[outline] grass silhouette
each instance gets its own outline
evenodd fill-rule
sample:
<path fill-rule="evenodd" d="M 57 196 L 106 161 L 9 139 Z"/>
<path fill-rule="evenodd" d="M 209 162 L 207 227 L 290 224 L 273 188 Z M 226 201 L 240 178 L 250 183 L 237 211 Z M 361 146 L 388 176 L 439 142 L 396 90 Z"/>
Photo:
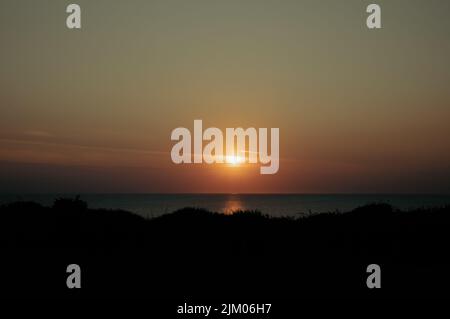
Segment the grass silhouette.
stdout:
<path fill-rule="evenodd" d="M 72 199 L 60 198 L 50 208 L 31 202 L 15 202 L 0 206 L 1 225 L 0 240 L 3 256 L 1 266 L 5 279 L 0 288 L 11 296 L 96 297 L 216 298 L 386 297 L 450 296 L 445 286 L 450 282 L 446 275 L 449 263 L 448 255 L 450 239 L 450 206 L 401 211 L 383 203 L 370 204 L 344 213 L 326 213 L 297 218 L 277 218 L 264 215 L 256 211 L 239 211 L 229 215 L 219 214 L 196 208 L 186 208 L 152 219 L 147 219 L 122 210 L 91 209 L 79 198 Z M 74 262 L 82 266 L 82 290 L 70 290 L 65 287 L 66 266 Z M 366 267 L 374 262 L 382 267 L 382 289 L 372 291 L 366 287 Z"/>

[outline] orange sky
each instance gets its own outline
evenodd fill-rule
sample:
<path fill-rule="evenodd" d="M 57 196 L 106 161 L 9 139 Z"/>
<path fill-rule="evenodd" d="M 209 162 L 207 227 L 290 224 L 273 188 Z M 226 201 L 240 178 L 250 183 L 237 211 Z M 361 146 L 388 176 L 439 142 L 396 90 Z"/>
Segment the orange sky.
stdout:
<path fill-rule="evenodd" d="M 83 28 L 80 32 L 65 29 L 65 2 L 6 0 L 0 4 L 1 67 L 0 80 L 0 192 L 191 192 L 274 193 L 423 192 L 450 193 L 450 91 L 447 86 L 450 81 L 449 1 L 428 1 L 426 6 L 420 1 L 378 1 L 383 11 L 383 30 L 369 31 L 365 26 L 365 8 L 370 1 L 250 1 L 135 1 L 132 5 L 125 1 L 78 1 L 82 9 Z M 174 128 L 183 126 L 192 130 L 194 119 L 202 119 L 205 127 L 255 127 L 280 128 L 280 170 L 276 175 L 260 176 L 260 164 L 231 167 L 224 165 L 174 165 L 170 158 L 170 133 Z"/>

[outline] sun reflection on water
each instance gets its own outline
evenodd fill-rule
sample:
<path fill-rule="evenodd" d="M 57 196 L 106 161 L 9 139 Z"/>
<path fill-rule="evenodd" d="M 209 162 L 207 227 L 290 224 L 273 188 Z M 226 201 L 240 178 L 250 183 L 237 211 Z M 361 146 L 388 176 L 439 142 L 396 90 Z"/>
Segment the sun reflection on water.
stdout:
<path fill-rule="evenodd" d="M 223 210 L 224 214 L 229 215 L 233 214 L 235 211 L 239 210 L 243 210 L 245 209 L 243 204 L 240 199 L 238 195 L 230 194 L 225 203 L 225 207 Z"/>

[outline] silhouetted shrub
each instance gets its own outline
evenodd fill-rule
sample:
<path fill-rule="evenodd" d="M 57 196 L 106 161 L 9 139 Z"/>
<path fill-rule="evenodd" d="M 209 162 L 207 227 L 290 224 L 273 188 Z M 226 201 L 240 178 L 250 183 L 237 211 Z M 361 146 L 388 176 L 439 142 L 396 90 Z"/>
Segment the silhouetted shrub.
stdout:
<path fill-rule="evenodd" d="M 79 211 L 83 211 L 87 210 L 88 206 L 86 202 L 81 200 L 80 197 L 81 196 L 77 196 L 73 199 L 69 198 L 59 198 L 54 201 L 53 208 L 58 210 Z"/>

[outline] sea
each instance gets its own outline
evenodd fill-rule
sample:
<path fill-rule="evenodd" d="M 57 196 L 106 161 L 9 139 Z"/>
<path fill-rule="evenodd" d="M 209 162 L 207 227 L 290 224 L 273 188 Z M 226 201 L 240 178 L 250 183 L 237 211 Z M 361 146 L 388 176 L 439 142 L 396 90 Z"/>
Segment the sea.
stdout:
<path fill-rule="evenodd" d="M 450 195 L 391 194 L 44 194 L 10 195 L 0 195 L 0 204 L 16 201 L 33 201 L 44 205 L 51 206 L 56 198 L 74 198 L 79 195 L 81 199 L 87 202 L 90 208 L 122 209 L 132 212 L 147 218 L 151 218 L 170 213 L 185 207 L 203 208 L 212 211 L 227 214 L 240 210 L 256 210 L 268 215 L 276 217 L 286 216 L 295 217 L 327 212 L 345 212 L 364 205 L 374 203 L 387 203 L 404 210 L 408 210 L 423 207 L 450 205 Z"/>

